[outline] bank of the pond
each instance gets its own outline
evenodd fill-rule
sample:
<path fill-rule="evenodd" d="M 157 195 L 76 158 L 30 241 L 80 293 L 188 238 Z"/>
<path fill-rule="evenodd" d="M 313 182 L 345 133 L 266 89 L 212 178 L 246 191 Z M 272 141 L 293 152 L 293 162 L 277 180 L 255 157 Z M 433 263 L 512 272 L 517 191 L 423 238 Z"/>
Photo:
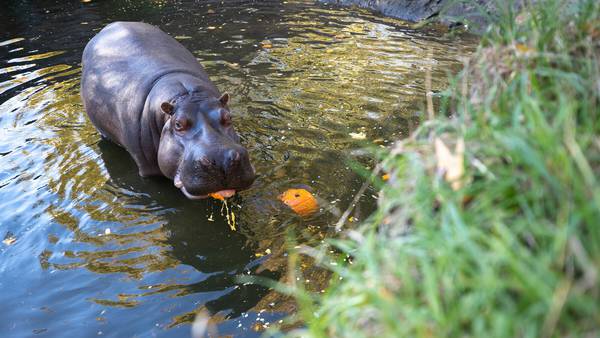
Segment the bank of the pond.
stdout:
<path fill-rule="evenodd" d="M 325 3 L 343 6 L 355 6 L 368 9 L 389 17 L 416 22 L 430 21 L 437 22 L 452 26 L 459 25 L 466 25 L 467 29 L 478 33 L 482 33 L 484 28 L 491 22 L 504 14 L 505 11 L 510 9 L 505 2 L 490 0 L 472 0 L 468 1 L 446 0 L 438 0 L 434 1 L 428 0 L 320 0 Z M 520 4 L 522 1 L 512 1 L 513 4 Z"/>
<path fill-rule="evenodd" d="M 518 13 L 502 16 L 483 38 L 478 51 L 446 92 L 442 111 L 423 113 L 425 122 L 410 138 L 398 143 L 382 159 L 383 168 L 392 176 L 382 189 L 378 211 L 356 231 L 347 223 L 344 239 L 330 242 L 349 262 L 329 254 L 331 247 L 303 251 L 303 255 L 311 255 L 334 272 L 329 288 L 321 293 L 308 293 L 296 286 L 295 292 L 301 308 L 296 319 L 306 323 L 300 331 L 287 331 L 290 336 L 319 337 L 456 337 L 509 337 L 600 336 L 600 300 L 598 276 L 600 265 L 600 185 L 598 181 L 600 169 L 600 4 L 594 0 L 559 1 L 547 0 Z"/>

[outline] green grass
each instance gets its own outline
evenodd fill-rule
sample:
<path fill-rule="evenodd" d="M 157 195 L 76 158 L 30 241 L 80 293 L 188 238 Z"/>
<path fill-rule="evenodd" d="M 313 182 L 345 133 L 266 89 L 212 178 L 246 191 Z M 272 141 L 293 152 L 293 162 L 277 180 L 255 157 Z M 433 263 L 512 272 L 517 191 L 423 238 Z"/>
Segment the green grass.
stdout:
<path fill-rule="evenodd" d="M 600 4 L 597 0 L 547 1 L 526 5 L 521 12 L 503 11 L 486 33 L 477 52 L 445 93 L 444 103 L 434 119 L 424 121 L 417 133 L 402 141 L 382 159 L 383 168 L 393 176 L 383 187 L 378 211 L 357 230 L 348 230 L 343 238 L 329 242 L 340 251 L 352 257 L 352 262 L 334 266 L 334 277 L 325 293 L 313 294 L 296 287 L 300 309 L 298 316 L 305 324 L 302 328 L 286 332 L 288 336 L 324 337 L 600 337 L 600 87 Z M 437 137 L 453 148 L 459 140 L 465 140 L 464 170 L 459 189 L 454 190 L 439 169 L 434 144 Z M 333 258 L 316 258 L 323 263 Z"/>

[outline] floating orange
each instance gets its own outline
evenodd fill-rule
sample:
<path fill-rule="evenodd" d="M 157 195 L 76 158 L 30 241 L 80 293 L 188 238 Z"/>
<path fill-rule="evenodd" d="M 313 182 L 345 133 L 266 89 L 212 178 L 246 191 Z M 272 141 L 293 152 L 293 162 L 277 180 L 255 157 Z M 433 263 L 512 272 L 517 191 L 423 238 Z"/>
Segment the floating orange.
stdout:
<path fill-rule="evenodd" d="M 390 175 L 386 173 L 386 174 L 383 175 L 382 178 L 383 181 L 388 181 L 390 177 Z"/>
<path fill-rule="evenodd" d="M 287 205 L 295 212 L 301 216 L 307 216 L 317 211 L 318 209 L 318 203 L 314 196 L 308 191 L 304 189 L 288 189 L 278 197 L 281 201 Z"/>

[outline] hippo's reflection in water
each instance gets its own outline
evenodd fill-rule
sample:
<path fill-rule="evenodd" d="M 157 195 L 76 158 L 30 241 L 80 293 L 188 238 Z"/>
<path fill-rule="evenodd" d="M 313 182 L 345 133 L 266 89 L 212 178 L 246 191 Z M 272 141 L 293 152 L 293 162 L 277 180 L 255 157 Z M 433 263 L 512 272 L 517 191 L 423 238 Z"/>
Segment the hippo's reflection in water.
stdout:
<path fill-rule="evenodd" d="M 54 262 L 49 265 L 55 269 L 87 268 L 96 273 L 124 273 L 133 280 L 142 279 L 145 274 L 172 269 L 181 265 L 190 266 L 202 274 L 199 280 L 186 283 L 167 281 L 161 283 L 139 285 L 140 293 L 120 294 L 118 300 L 106 299 L 93 299 L 93 301 L 106 305 L 119 306 L 136 306 L 144 297 L 166 292 L 176 296 L 184 296 L 196 293 L 210 294 L 212 298 L 200 306 L 213 314 L 224 314 L 224 318 L 234 318 L 254 307 L 270 291 L 266 287 L 236 281 L 240 275 L 249 275 L 278 280 L 282 272 L 265 269 L 258 270 L 263 259 L 255 256 L 258 244 L 239 232 L 232 232 L 223 217 L 210 217 L 209 213 L 219 213 L 216 200 L 191 201 L 182 196 L 174 198 L 178 193 L 168 179 L 160 178 L 143 179 L 138 176 L 136 165 L 122 148 L 103 140 L 99 144 L 103 161 L 110 177 L 108 191 L 118 191 L 121 195 L 126 191 L 128 196 L 121 212 L 126 213 L 128 208 L 133 208 L 138 215 L 145 207 L 156 217 L 158 209 L 161 216 L 142 220 L 132 220 L 134 224 L 124 224 L 121 229 L 107 227 L 92 230 L 95 234 L 84 234 L 82 229 L 70 221 L 66 213 L 56 213 L 54 217 L 76 226 L 72 229 L 79 234 L 76 238 L 91 245 L 91 249 L 66 252 L 64 262 Z M 178 314 L 174 319 L 172 326 L 193 320 L 195 311 L 187 314 Z"/>

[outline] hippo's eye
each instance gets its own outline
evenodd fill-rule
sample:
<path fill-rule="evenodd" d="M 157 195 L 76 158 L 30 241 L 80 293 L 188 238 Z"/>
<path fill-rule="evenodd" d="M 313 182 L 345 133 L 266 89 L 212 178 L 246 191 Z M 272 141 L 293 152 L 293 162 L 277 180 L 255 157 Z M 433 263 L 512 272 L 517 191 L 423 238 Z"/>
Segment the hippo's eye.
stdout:
<path fill-rule="evenodd" d="M 178 119 L 177 118 L 174 122 L 174 127 L 176 131 L 182 131 L 186 129 L 187 125 L 186 121 L 182 121 Z"/>
<path fill-rule="evenodd" d="M 231 125 L 232 121 L 232 118 L 230 113 L 226 110 L 222 110 L 221 113 L 221 121 L 222 125 L 227 126 Z"/>

